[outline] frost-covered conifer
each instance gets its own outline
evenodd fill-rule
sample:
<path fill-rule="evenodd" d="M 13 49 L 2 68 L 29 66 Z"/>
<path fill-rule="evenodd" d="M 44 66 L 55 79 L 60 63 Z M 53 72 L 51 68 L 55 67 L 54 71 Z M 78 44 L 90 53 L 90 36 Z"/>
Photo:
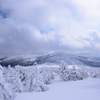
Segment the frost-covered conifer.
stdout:
<path fill-rule="evenodd" d="M 41 75 L 42 73 L 43 80 L 45 84 L 51 84 L 52 83 L 52 79 L 53 81 L 55 77 L 51 68 L 50 68 L 45 67 L 40 69 L 41 71 Z"/>
<path fill-rule="evenodd" d="M 33 82 L 32 86 L 33 85 L 31 88 L 31 91 L 40 92 L 49 90 L 48 89 L 48 87 L 44 84 L 43 80 L 40 79 L 42 79 L 41 76 L 38 75 L 32 80 Z"/>
<path fill-rule="evenodd" d="M 64 63 L 62 63 L 59 69 L 60 74 L 59 74 L 61 79 L 65 81 L 73 80 L 74 81 L 78 80 L 82 80 L 82 79 L 87 77 L 88 75 L 86 71 L 82 69 L 77 69 L 75 65 L 72 66 L 72 68 L 68 68 Z"/>
<path fill-rule="evenodd" d="M 39 92 L 42 91 L 47 91 L 48 89 L 48 88 L 44 83 L 41 77 L 39 69 L 35 66 L 29 66 L 27 69 L 26 74 L 25 72 L 25 76 L 24 87 L 26 92 L 30 92 L 35 91 Z"/>
<path fill-rule="evenodd" d="M 15 70 L 21 80 L 21 82 L 23 82 L 25 78 L 25 74 L 27 70 L 25 70 L 26 68 L 18 65 L 16 67 L 15 65 Z"/>
<path fill-rule="evenodd" d="M 82 68 L 81 66 L 78 70 L 77 68 L 77 72 L 78 80 L 80 80 L 86 78 L 89 76 L 87 70 L 83 65 Z"/>
<path fill-rule="evenodd" d="M 59 68 L 59 75 L 62 80 L 67 81 L 69 80 L 69 76 L 68 78 L 69 74 L 69 69 L 65 63 L 63 62 L 62 62 Z"/>
<path fill-rule="evenodd" d="M 15 94 L 15 92 L 19 92 L 19 93 L 23 91 L 23 86 L 20 78 L 20 74 L 19 73 L 17 69 L 16 71 L 16 68 L 9 67 L 11 66 L 9 65 L 6 72 L 4 76 L 5 76 L 5 81 L 11 84 L 12 84 L 13 87 L 12 90 Z"/>
<path fill-rule="evenodd" d="M 14 81 L 12 90 L 15 94 L 17 91 L 19 93 L 23 92 L 23 86 L 20 78 L 18 77 L 14 77 Z"/>
<path fill-rule="evenodd" d="M 88 68 L 88 72 L 91 77 L 96 78 L 100 78 L 100 68 Z"/>
<path fill-rule="evenodd" d="M 8 87 L 5 83 L 4 80 L 0 79 L 0 100 L 13 100 L 15 96 Z"/>
<path fill-rule="evenodd" d="M 2 71 L 3 69 L 0 65 L 0 100 L 11 100 L 12 99 L 13 100 L 14 99 L 14 95 L 8 87 L 5 82 L 3 78 L 3 72 Z"/>
<path fill-rule="evenodd" d="M 0 77 L 2 77 L 3 73 L 3 68 L 0 64 Z"/>
<path fill-rule="evenodd" d="M 5 74 L 5 78 L 6 82 L 13 84 L 14 77 L 16 74 L 15 75 L 15 70 L 14 69 L 10 67 L 10 64 L 7 69 Z"/>

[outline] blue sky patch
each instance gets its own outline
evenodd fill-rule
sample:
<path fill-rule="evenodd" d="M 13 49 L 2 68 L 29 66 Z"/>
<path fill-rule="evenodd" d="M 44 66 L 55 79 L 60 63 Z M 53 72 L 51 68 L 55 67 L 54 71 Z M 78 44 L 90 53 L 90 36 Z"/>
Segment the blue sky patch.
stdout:
<path fill-rule="evenodd" d="M 8 12 L 4 12 L 0 10 L 0 17 L 1 15 L 4 19 L 8 17 Z"/>

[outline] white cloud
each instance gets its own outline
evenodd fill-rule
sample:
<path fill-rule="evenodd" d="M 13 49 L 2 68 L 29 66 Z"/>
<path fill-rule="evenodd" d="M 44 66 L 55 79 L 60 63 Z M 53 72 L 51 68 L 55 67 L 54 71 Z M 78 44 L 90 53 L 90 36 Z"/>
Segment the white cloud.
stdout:
<path fill-rule="evenodd" d="M 40 52 L 61 51 L 66 51 L 72 53 L 73 50 L 73 53 L 89 53 L 93 54 L 98 55 L 100 49 L 99 45 L 100 41 L 99 31 L 100 33 L 99 25 L 100 27 L 100 15 L 99 10 L 100 12 L 100 6 L 99 8 L 100 1 L 98 0 L 52 0 L 54 1 L 48 0 L 36 0 L 38 1 L 30 0 L 0 0 L 0 7 L 1 11 L 5 12 L 9 11 L 8 18 L 4 19 L 0 17 L 0 50 L 2 55 L 12 54 L 18 54 L 36 52 Z M 4 52 L 5 49 L 9 49 L 5 51 Z M 92 31 L 92 30 L 96 30 L 97 31 Z"/>

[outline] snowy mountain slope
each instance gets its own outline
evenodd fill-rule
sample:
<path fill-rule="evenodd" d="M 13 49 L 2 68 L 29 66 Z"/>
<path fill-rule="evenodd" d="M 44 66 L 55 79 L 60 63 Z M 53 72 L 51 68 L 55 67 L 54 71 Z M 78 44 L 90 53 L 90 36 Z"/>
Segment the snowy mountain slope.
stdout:
<path fill-rule="evenodd" d="M 6 58 L 7 57 L 1 56 L 0 55 L 0 60 L 2 60 Z"/>
<path fill-rule="evenodd" d="M 35 61 L 29 58 L 17 57 L 13 58 L 9 58 L 5 59 L 2 61 L 0 63 L 2 66 L 6 66 L 11 65 L 12 66 L 19 65 L 26 66 L 33 65 Z"/>
<path fill-rule="evenodd" d="M 0 63 L 2 66 L 6 66 L 11 65 L 11 66 L 20 65 L 24 66 L 33 65 L 35 61 L 36 62 L 39 64 L 45 64 L 43 63 L 52 64 L 56 64 L 58 65 L 63 61 L 69 65 L 75 64 L 80 65 L 85 65 L 95 67 L 100 67 L 100 60 L 99 60 L 95 58 L 90 58 L 79 56 L 74 55 L 60 52 L 58 53 L 53 53 L 45 55 L 40 55 L 42 56 L 31 54 L 32 55 L 20 56 L 8 57 L 4 59 L 2 59 Z"/>
<path fill-rule="evenodd" d="M 51 54 L 45 55 L 37 57 L 36 60 L 38 63 L 39 64 L 45 63 L 54 64 L 58 64 L 58 65 L 63 61 L 67 63 L 69 65 L 76 64 L 80 65 L 84 65 L 96 67 L 100 67 L 100 60 L 99 60 L 95 58 L 91 59 L 90 57 L 91 60 L 88 59 L 90 58 L 79 56 L 73 55 L 65 53 L 53 53 Z"/>

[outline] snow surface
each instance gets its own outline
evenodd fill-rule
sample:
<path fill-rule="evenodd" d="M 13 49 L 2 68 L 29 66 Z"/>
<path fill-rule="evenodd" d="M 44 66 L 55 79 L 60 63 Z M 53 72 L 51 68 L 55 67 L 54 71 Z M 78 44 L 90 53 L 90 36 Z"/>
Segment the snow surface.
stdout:
<path fill-rule="evenodd" d="M 41 64 L 36 67 L 41 68 L 46 67 L 51 68 L 49 67 L 54 68 L 58 68 L 60 66 L 56 64 Z"/>
<path fill-rule="evenodd" d="M 91 77 L 87 78 L 83 80 L 76 81 L 72 81 L 64 82 L 62 81 L 58 78 L 55 79 L 53 83 L 53 84 L 48 85 L 49 89 L 48 91 L 44 92 L 35 92 L 27 93 L 29 92 L 25 93 L 19 93 L 15 94 L 17 95 L 15 99 L 13 100 L 100 100 L 100 79 L 96 78 L 89 78 Z"/>

